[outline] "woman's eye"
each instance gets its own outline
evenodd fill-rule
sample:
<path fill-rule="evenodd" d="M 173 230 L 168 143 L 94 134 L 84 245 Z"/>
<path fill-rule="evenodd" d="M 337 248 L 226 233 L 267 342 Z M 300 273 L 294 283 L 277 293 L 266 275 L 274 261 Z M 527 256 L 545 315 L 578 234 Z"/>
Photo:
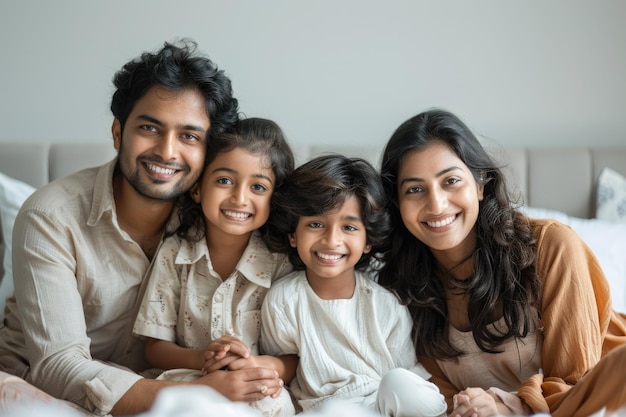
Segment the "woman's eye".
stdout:
<path fill-rule="evenodd" d="M 461 181 L 459 180 L 461 179 L 453 177 L 446 180 L 446 184 L 451 185 L 453 185 Z"/>
<path fill-rule="evenodd" d="M 419 186 L 415 186 L 413 187 L 409 187 L 406 191 L 407 194 L 411 194 L 418 193 L 423 191 L 423 188 Z"/>

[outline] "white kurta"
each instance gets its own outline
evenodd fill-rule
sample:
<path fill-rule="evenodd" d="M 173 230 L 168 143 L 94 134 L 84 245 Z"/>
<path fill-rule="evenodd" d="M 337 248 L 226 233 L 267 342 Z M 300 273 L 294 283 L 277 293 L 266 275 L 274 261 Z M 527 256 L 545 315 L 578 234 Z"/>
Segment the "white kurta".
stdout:
<path fill-rule="evenodd" d="M 360 273 L 356 272 L 356 288 L 351 299 L 324 300 L 318 297 L 308 283 L 304 271 L 296 271 L 277 281 L 267 294 L 262 309 L 262 324 L 261 351 L 270 355 L 297 354 L 300 358 L 297 374 L 290 386 L 294 396 L 304 411 L 320 406 L 322 402 L 331 398 L 355 399 L 369 397 L 377 391 L 381 378 L 390 370 L 396 368 L 406 368 L 426 379 L 431 376 L 417 361 L 411 337 L 412 322 L 407 307 L 400 305 L 394 295 Z"/>

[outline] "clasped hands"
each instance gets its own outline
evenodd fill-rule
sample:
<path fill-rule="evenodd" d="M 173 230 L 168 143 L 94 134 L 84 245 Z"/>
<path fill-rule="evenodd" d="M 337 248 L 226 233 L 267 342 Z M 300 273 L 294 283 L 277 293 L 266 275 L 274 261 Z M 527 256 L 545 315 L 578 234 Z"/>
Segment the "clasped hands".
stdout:
<path fill-rule="evenodd" d="M 275 358 L 263 355 L 253 355 L 247 345 L 241 340 L 232 336 L 224 336 L 211 342 L 206 350 L 202 352 L 204 363 L 201 369 L 203 376 L 199 382 L 205 382 L 233 401 L 242 401 L 249 402 L 259 400 L 267 396 L 274 398 L 278 397 L 284 384 L 273 364 Z"/>

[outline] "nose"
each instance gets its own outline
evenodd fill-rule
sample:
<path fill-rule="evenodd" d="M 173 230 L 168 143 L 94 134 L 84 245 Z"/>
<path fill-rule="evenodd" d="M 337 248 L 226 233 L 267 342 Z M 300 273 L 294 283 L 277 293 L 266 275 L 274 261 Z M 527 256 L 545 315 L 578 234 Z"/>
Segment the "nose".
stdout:
<path fill-rule="evenodd" d="M 430 209 L 432 213 L 437 214 L 442 213 L 447 206 L 448 202 L 447 195 L 444 190 L 437 188 L 430 190 L 429 203 Z"/>
<path fill-rule="evenodd" d="M 235 203 L 241 206 L 246 204 L 248 199 L 247 190 L 247 188 L 243 186 L 235 186 L 231 195 L 231 200 Z"/>
<path fill-rule="evenodd" d="M 325 232 L 323 238 L 323 242 L 330 247 L 335 247 L 341 245 L 341 233 L 338 227 L 328 227 Z"/>
<path fill-rule="evenodd" d="M 158 143 L 156 144 L 154 152 L 158 155 L 165 161 L 175 159 L 176 153 L 176 148 L 177 140 L 175 132 L 169 132 L 162 136 Z"/>

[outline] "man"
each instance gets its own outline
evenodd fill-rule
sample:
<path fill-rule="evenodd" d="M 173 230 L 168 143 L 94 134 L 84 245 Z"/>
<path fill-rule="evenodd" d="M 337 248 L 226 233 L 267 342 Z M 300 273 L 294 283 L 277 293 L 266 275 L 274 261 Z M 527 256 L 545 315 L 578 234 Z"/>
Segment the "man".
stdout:
<path fill-rule="evenodd" d="M 108 164 L 80 172 L 41 188 L 22 207 L 15 222 L 13 258 L 15 298 L 9 302 L 4 327 L 0 327 L 0 370 L 18 375 L 55 397 L 71 401 L 96 414 L 132 414 L 148 410 L 160 388 L 176 383 L 144 378 L 136 373 L 145 370 L 141 341 L 133 337 L 131 330 L 142 294 L 142 284 L 164 235 L 177 224 L 177 202 L 200 176 L 206 151 L 206 144 L 212 134 L 222 131 L 238 119 L 238 101 L 233 97 L 230 80 L 207 58 L 197 54 L 195 42 L 184 42 L 179 46 L 167 43 L 157 53 L 146 53 L 123 66 L 114 78 L 115 92 L 110 106 L 113 114 L 112 135 L 118 156 Z M 274 370 L 255 368 L 241 371 L 215 371 L 194 382 L 211 386 L 232 400 L 249 401 L 259 399 L 283 385 Z"/>

